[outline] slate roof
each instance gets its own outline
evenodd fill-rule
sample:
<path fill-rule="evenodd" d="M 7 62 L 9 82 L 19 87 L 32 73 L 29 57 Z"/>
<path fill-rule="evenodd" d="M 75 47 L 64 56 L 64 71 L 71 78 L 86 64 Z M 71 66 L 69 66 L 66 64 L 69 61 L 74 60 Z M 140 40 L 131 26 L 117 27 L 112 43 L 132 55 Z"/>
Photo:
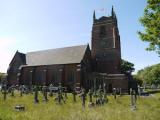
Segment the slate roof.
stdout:
<path fill-rule="evenodd" d="M 32 66 L 45 65 L 62 64 L 79 63 L 80 63 L 83 58 L 85 53 L 88 46 L 89 45 L 79 45 L 81 46 L 76 46 L 60 48 L 47 50 L 32 52 L 28 52 L 26 55 L 26 62 L 27 66 Z"/>

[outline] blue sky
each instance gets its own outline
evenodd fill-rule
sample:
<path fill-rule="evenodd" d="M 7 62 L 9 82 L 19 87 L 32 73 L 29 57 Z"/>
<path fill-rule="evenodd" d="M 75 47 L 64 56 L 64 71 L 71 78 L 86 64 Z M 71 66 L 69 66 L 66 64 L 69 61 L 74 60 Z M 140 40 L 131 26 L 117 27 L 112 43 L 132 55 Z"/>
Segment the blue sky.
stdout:
<path fill-rule="evenodd" d="M 158 63 L 160 59 L 157 54 L 153 52 L 149 52 L 145 51 L 145 47 L 147 47 L 148 43 L 145 43 L 139 40 L 137 33 L 138 30 L 143 30 L 143 28 L 138 21 L 139 17 L 143 15 L 143 11 L 146 4 L 146 0 L 0 0 L 0 57 L 1 55 L 0 64 L 0 72 L 6 72 L 9 63 L 17 50 L 24 53 L 32 51 L 70 46 L 90 43 L 91 39 L 92 20 L 93 12 L 95 9 L 97 18 L 101 16 L 106 16 L 110 15 L 112 5 L 113 5 L 116 13 L 117 14 L 119 30 L 121 38 L 121 48 L 122 58 L 131 62 L 135 64 L 136 71 L 146 66 Z M 104 9 L 103 11 L 100 9 Z"/>

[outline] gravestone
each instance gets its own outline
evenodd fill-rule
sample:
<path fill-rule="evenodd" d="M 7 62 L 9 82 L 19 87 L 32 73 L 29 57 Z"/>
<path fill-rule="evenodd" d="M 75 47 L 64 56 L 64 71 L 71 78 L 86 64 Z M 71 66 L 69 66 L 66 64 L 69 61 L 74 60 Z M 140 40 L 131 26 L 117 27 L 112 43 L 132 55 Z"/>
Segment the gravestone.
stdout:
<path fill-rule="evenodd" d="M 64 90 L 64 95 L 65 99 L 69 98 L 67 96 L 67 87 L 65 87 Z"/>
<path fill-rule="evenodd" d="M 123 89 L 119 88 L 119 96 L 122 96 L 122 90 Z"/>
<path fill-rule="evenodd" d="M 25 110 L 25 106 L 23 105 L 16 105 L 15 108 L 16 111 L 24 111 Z"/>
<path fill-rule="evenodd" d="M 113 88 L 114 99 L 116 99 L 116 88 Z"/>
<path fill-rule="evenodd" d="M 140 87 L 138 84 L 138 95 L 141 96 L 144 91 L 143 92 L 143 87 Z"/>
<path fill-rule="evenodd" d="M 104 84 L 103 87 L 103 102 L 107 103 L 108 101 L 106 88 L 106 84 Z"/>
<path fill-rule="evenodd" d="M 14 89 L 15 91 L 14 87 L 11 87 L 11 96 L 14 97 Z"/>
<path fill-rule="evenodd" d="M 46 102 L 48 101 L 47 94 L 47 86 L 43 86 L 42 89 L 43 97 L 43 101 Z"/>
<path fill-rule="evenodd" d="M 63 100 L 64 104 L 65 103 L 65 99 L 63 97 L 63 93 L 61 92 L 63 92 L 61 84 L 60 84 L 58 88 L 57 97 L 56 99 L 58 99 L 58 103 L 61 104 Z"/>
<path fill-rule="evenodd" d="M 23 87 L 22 84 L 19 88 L 20 93 L 20 97 L 24 96 L 23 95 Z"/>
<path fill-rule="evenodd" d="M 76 102 L 76 93 L 77 95 L 75 88 L 72 93 L 73 97 L 73 101 Z"/>
<path fill-rule="evenodd" d="M 130 89 L 131 101 L 131 110 L 136 110 L 136 99 L 135 94 L 136 94 L 135 90 Z"/>
<path fill-rule="evenodd" d="M 89 102 L 92 103 L 92 98 L 93 92 L 90 88 L 88 93 L 89 97 Z"/>
<path fill-rule="evenodd" d="M 7 86 L 5 85 L 3 85 L 2 91 L 3 97 L 4 102 L 5 101 L 7 96 Z"/>
<path fill-rule="evenodd" d="M 84 88 L 82 88 L 81 93 L 80 97 L 81 96 L 82 103 L 82 107 L 84 110 L 85 106 L 86 96 L 86 92 Z"/>
<path fill-rule="evenodd" d="M 96 104 L 93 103 L 93 98 L 92 100 L 93 94 L 93 89 L 89 89 L 88 95 L 89 97 L 89 103 L 88 107 L 92 107 Z"/>
<path fill-rule="evenodd" d="M 53 84 L 50 84 L 49 89 L 49 96 L 52 97 L 53 96 L 53 92 L 52 88 L 54 87 Z"/>
<path fill-rule="evenodd" d="M 38 96 L 38 87 L 36 85 L 34 88 L 34 103 L 39 103 Z"/>
<path fill-rule="evenodd" d="M 100 84 L 98 91 L 98 102 L 97 100 L 98 104 L 98 105 L 102 105 L 103 103 L 103 92 Z"/>

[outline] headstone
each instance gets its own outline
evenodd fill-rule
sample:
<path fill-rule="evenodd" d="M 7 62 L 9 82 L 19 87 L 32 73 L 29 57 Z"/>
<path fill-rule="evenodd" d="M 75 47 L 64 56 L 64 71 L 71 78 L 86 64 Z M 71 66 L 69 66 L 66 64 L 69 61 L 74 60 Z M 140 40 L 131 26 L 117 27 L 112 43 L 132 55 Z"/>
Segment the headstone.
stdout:
<path fill-rule="evenodd" d="M 65 99 L 63 97 L 63 93 L 61 92 L 63 92 L 61 84 L 60 84 L 58 88 L 57 99 L 58 99 L 58 103 L 61 104 L 62 100 L 65 104 Z"/>
<path fill-rule="evenodd" d="M 49 89 L 49 96 L 52 97 L 53 96 L 53 92 L 52 87 L 53 89 L 53 84 L 50 84 Z"/>
<path fill-rule="evenodd" d="M 98 91 L 98 105 L 102 105 L 103 103 L 103 92 L 100 84 Z"/>
<path fill-rule="evenodd" d="M 84 88 L 82 88 L 81 93 L 82 106 L 83 110 L 85 107 L 86 96 L 86 92 Z"/>
<path fill-rule="evenodd" d="M 7 86 L 5 85 L 3 85 L 2 93 L 3 95 L 3 99 L 5 102 L 7 95 Z"/>
<path fill-rule="evenodd" d="M 103 102 L 107 103 L 108 101 L 106 88 L 106 85 L 104 83 L 103 88 Z"/>
<path fill-rule="evenodd" d="M 16 105 L 15 108 L 16 111 L 24 111 L 25 110 L 25 106 L 23 105 Z"/>
<path fill-rule="evenodd" d="M 122 96 L 122 90 L 123 89 L 119 88 L 119 95 Z"/>
<path fill-rule="evenodd" d="M 46 102 L 48 101 L 47 94 L 47 86 L 43 86 L 42 89 L 43 97 L 43 101 Z"/>
<path fill-rule="evenodd" d="M 23 95 L 23 87 L 22 84 L 19 88 L 20 93 L 20 97 L 24 96 Z"/>
<path fill-rule="evenodd" d="M 89 89 L 88 94 L 89 98 L 89 102 L 88 107 L 90 107 L 90 108 L 94 106 L 95 106 L 95 105 L 92 98 L 93 96 L 93 89 Z"/>
<path fill-rule="evenodd" d="M 34 103 L 39 103 L 38 96 L 38 87 L 36 85 L 34 88 Z"/>
<path fill-rule="evenodd" d="M 64 92 L 65 99 L 69 98 L 67 96 L 67 87 L 65 87 Z"/>
<path fill-rule="evenodd" d="M 135 93 L 136 95 L 135 90 L 130 89 L 131 101 L 131 110 L 136 110 L 136 100 L 135 95 Z"/>
<path fill-rule="evenodd" d="M 73 101 L 76 102 L 76 94 L 77 94 L 75 90 L 75 88 L 72 93 L 73 97 Z"/>
<path fill-rule="evenodd" d="M 12 86 L 11 91 L 11 96 L 14 97 L 14 88 Z"/>
<path fill-rule="evenodd" d="M 114 99 L 116 99 L 116 88 L 113 88 Z"/>
<path fill-rule="evenodd" d="M 92 97 L 93 93 L 91 89 L 90 88 L 88 93 L 89 97 L 89 102 L 92 103 Z"/>

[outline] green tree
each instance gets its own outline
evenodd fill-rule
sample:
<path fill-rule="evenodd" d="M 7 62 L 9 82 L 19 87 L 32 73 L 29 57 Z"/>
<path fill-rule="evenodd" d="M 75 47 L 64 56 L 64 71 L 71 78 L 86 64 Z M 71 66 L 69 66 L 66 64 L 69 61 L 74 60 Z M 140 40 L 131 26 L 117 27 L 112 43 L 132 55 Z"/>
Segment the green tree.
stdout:
<path fill-rule="evenodd" d="M 142 86 L 143 82 L 137 75 L 133 75 L 133 79 L 137 81 L 138 85 Z"/>
<path fill-rule="evenodd" d="M 160 84 L 160 64 L 155 64 L 157 65 L 153 65 L 145 68 L 137 72 L 136 78 L 143 81 L 144 82 L 148 83 L 149 84 Z"/>
<path fill-rule="evenodd" d="M 138 33 L 140 37 L 140 38 L 142 41 L 146 41 L 149 42 L 149 47 L 145 49 L 151 51 L 156 51 L 160 56 L 160 0 L 147 0 L 147 5 L 144 10 L 144 15 L 140 18 L 140 22 L 143 26 L 144 27 L 144 31 L 143 32 L 139 31 Z"/>
<path fill-rule="evenodd" d="M 3 78 L 6 76 L 5 73 L 0 73 L 0 83 L 1 83 Z"/>
<path fill-rule="evenodd" d="M 127 61 L 122 59 L 121 62 L 120 69 L 121 67 L 121 72 L 124 73 L 124 74 L 133 72 L 135 70 L 134 65 L 133 63 Z"/>

